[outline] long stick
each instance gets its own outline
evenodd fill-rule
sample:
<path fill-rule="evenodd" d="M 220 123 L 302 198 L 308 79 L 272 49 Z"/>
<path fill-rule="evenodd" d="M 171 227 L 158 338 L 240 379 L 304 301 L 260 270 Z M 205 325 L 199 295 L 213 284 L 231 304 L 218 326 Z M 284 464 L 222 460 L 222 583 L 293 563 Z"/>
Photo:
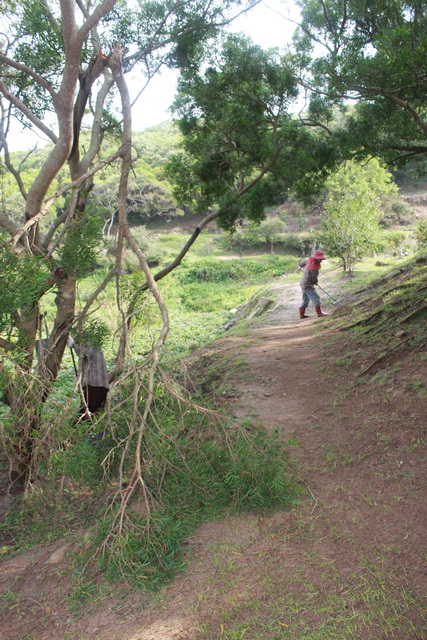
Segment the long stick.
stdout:
<path fill-rule="evenodd" d="M 70 350 L 73 363 L 75 372 L 75 375 L 78 376 L 78 372 L 77 368 L 73 351 L 71 347 L 70 346 Z"/>
<path fill-rule="evenodd" d="M 337 303 L 337 300 L 334 298 L 326 291 L 319 285 L 317 285 L 319 289 L 320 288 L 329 298 L 335 302 L 333 303 Z"/>

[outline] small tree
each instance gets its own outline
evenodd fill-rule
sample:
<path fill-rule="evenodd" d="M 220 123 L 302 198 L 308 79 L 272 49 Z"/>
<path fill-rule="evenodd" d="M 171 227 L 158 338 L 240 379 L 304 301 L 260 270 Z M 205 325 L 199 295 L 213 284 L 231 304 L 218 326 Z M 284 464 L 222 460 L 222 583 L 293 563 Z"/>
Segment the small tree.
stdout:
<path fill-rule="evenodd" d="M 274 254 L 274 244 L 280 241 L 281 236 L 286 230 L 286 224 L 282 220 L 275 218 L 277 219 L 270 219 L 266 220 L 260 224 L 259 231 L 261 235 L 270 245 L 270 251 L 273 256 Z"/>
<path fill-rule="evenodd" d="M 373 160 L 368 165 L 362 166 L 355 163 L 347 163 L 331 178 L 327 181 L 328 195 L 325 204 L 324 217 L 322 223 L 321 243 L 329 254 L 340 258 L 344 270 L 351 274 L 353 270 L 354 262 L 365 255 L 374 248 L 378 237 L 381 197 L 393 195 L 398 188 L 391 181 L 391 174 L 381 167 L 377 160 Z"/>
<path fill-rule="evenodd" d="M 418 224 L 415 231 L 415 235 L 417 242 L 418 247 L 421 248 L 427 248 L 427 220 L 423 220 L 418 223 Z"/>

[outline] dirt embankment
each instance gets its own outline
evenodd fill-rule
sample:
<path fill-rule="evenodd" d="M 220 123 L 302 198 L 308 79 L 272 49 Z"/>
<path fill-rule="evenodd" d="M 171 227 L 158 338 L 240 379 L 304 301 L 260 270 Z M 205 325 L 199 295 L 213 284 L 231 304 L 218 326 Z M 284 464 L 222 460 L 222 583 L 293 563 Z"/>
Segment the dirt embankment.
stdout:
<path fill-rule="evenodd" d="M 232 378 L 233 390 L 223 396 L 228 407 L 241 422 L 260 421 L 266 429 L 279 429 L 285 439 L 293 440 L 292 452 L 298 462 L 298 476 L 306 492 L 303 502 L 290 512 L 248 514 L 202 525 L 189 542 L 189 569 L 165 589 L 159 601 L 141 610 L 141 596 L 122 590 L 122 601 L 102 598 L 76 619 L 70 613 L 66 599 L 69 578 L 66 572 L 73 540 L 39 548 L 3 562 L 0 568 L 2 637 L 12 640 L 64 640 L 68 638 L 114 640 L 296 640 L 303 639 L 320 640 L 380 640 L 388 638 L 420 640 L 426 637 L 420 603 L 427 584 L 422 559 L 427 527 L 424 500 L 426 461 L 425 451 L 427 352 L 421 352 L 405 360 L 404 366 L 378 377 L 376 370 L 362 384 L 356 373 L 369 364 L 369 347 L 351 354 L 342 333 L 327 328 L 327 319 L 297 320 L 298 285 L 284 285 L 279 292 L 278 303 L 244 335 L 227 335 L 200 352 L 194 364 L 194 381 L 214 363 L 239 361 L 242 365 Z"/>

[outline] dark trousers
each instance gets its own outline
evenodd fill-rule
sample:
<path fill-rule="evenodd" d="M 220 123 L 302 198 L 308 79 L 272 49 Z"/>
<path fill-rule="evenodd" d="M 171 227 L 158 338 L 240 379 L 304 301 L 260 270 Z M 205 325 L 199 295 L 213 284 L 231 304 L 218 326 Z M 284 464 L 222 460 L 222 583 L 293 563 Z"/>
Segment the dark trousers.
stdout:
<path fill-rule="evenodd" d="M 83 392 L 86 403 L 90 413 L 94 413 L 103 407 L 105 404 L 109 389 L 102 387 L 88 385 L 83 387 Z M 86 414 L 86 408 L 83 404 L 79 411 L 80 415 Z"/>

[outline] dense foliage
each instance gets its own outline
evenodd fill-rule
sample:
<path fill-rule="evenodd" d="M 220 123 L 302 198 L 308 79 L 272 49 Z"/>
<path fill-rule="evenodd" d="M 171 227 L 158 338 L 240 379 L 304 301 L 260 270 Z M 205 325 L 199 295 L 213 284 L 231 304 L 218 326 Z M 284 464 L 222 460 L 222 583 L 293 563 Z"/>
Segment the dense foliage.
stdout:
<path fill-rule="evenodd" d="M 391 164 L 403 166 L 409 157 L 417 158 L 419 169 L 424 171 L 427 148 L 425 142 L 427 127 L 425 106 L 426 100 L 426 86 L 427 14 L 425 0 L 396 0 L 392 2 L 355 0 L 300 0 L 301 14 L 301 25 L 295 36 L 295 55 L 292 62 L 301 82 L 311 93 L 310 115 L 313 119 L 331 117 L 333 106 L 355 101 L 357 106 L 343 128 L 336 133 L 336 140 L 344 153 L 362 155 L 379 154 Z"/>
<path fill-rule="evenodd" d="M 211 64 L 205 69 L 182 74 L 175 109 L 183 139 L 183 153 L 172 160 L 169 171 L 176 185 L 175 192 L 180 202 L 191 202 L 195 211 L 205 211 L 214 205 L 218 208 L 219 224 L 226 229 L 233 229 L 244 219 L 258 222 L 263 219 L 265 209 L 291 190 L 301 195 L 310 195 L 320 188 L 326 176 L 336 161 L 336 148 L 330 145 L 323 129 L 314 134 L 290 114 L 298 93 L 295 78 L 282 64 L 278 52 L 272 51 L 266 52 L 246 40 L 233 36 L 226 39 L 220 50 L 214 52 Z"/>
<path fill-rule="evenodd" d="M 326 186 L 328 191 L 322 223 L 321 241 L 329 255 L 340 258 L 344 269 L 351 273 L 355 260 L 373 251 L 376 245 L 379 235 L 380 206 L 381 200 L 396 194 L 398 189 L 392 180 L 391 174 L 381 167 L 377 160 L 373 160 L 366 165 L 359 165 L 354 163 L 347 163 L 332 177 L 327 181 Z"/>

